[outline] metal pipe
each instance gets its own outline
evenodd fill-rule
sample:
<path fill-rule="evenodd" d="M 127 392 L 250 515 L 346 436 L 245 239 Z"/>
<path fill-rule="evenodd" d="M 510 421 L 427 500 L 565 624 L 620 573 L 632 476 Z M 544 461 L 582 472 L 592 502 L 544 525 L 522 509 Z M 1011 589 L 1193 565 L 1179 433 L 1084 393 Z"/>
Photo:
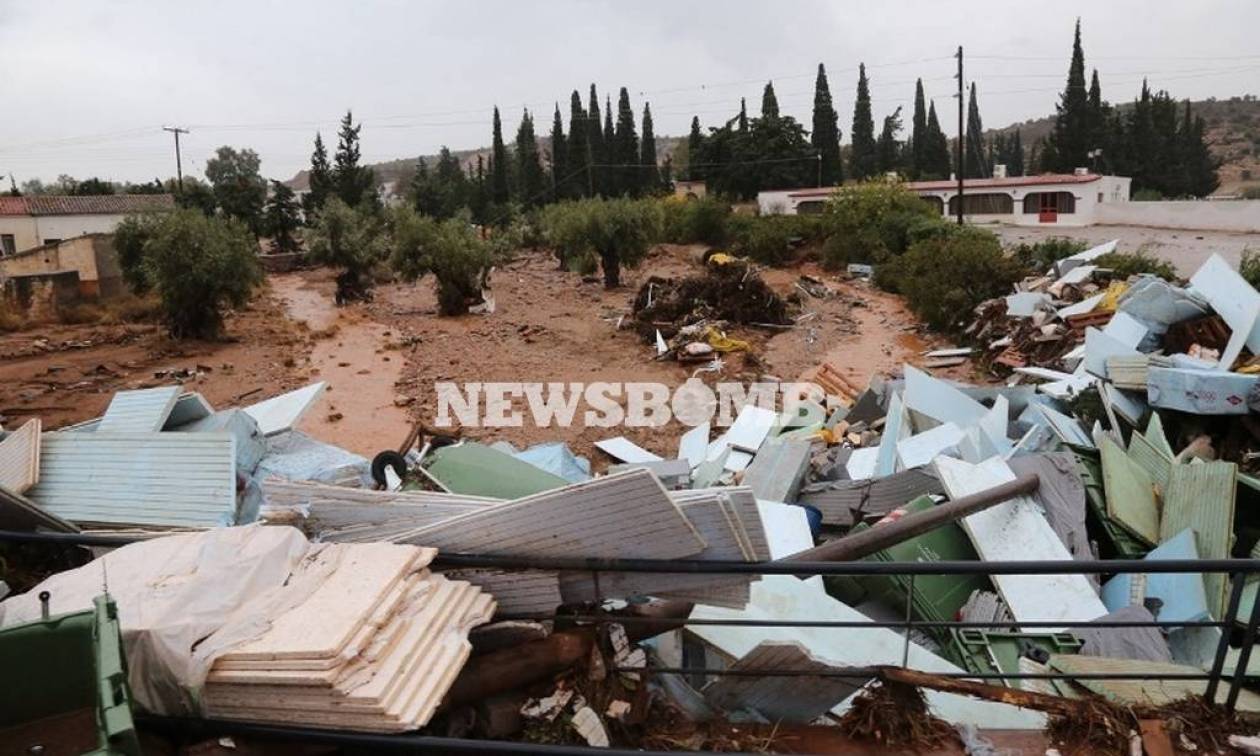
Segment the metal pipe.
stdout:
<path fill-rule="evenodd" d="M 791 669 L 769 670 L 762 669 L 746 670 L 723 668 L 653 667 L 642 668 L 614 667 L 610 671 L 631 673 L 728 676 L 735 677 L 792 677 L 855 678 L 879 676 L 890 669 L 917 671 L 910 668 L 882 666 L 866 666 L 862 667 L 844 667 L 829 671 Z M 1042 680 L 1177 680 L 1200 681 L 1208 679 L 1209 673 L 1118 672 L 1106 673 L 1007 673 L 999 672 L 979 673 L 967 671 L 931 673 L 935 676 L 947 679 Z"/>
<path fill-rule="evenodd" d="M 1216 694 L 1224 664 L 1229 648 L 1229 639 L 1230 633 L 1227 629 L 1223 629 L 1210 671 L 1210 678 L 1204 694 L 1204 701 L 1210 705 L 1215 705 Z M 1240 572 L 1231 573 L 1231 589 L 1226 611 L 1223 620 L 1231 625 L 1236 619 L 1245 582 L 1244 574 Z"/>
<path fill-rule="evenodd" d="M 1234 712 L 1237 703 L 1256 637 L 1257 629 L 1260 624 L 1260 599 L 1253 602 L 1252 608 L 1243 638 L 1240 653 L 1232 676 L 1229 690 L 1225 705 L 1227 711 Z"/>
<path fill-rule="evenodd" d="M 746 627 L 798 627 L 843 629 L 875 627 L 925 629 L 945 629 L 984 628 L 1017 630 L 1021 628 L 1146 628 L 1177 629 L 1189 627 L 1205 627 L 1224 628 L 1233 626 L 1230 622 L 1209 620 L 1161 621 L 1120 620 L 1112 621 L 1049 620 L 1037 621 L 996 621 L 990 622 L 968 621 L 896 620 L 891 621 L 863 620 L 793 620 L 688 618 L 685 623 L 690 626 Z M 653 617 L 631 617 L 622 615 L 586 614 L 506 613 L 495 615 L 495 621 L 566 621 L 578 623 L 600 623 L 615 622 L 626 626 L 628 633 L 633 634 L 635 625 L 646 623 L 653 625 L 661 624 L 663 620 Z"/>
<path fill-rule="evenodd" d="M 1040 478 L 1034 473 L 1025 473 L 1012 480 L 973 494 L 961 497 L 917 513 L 824 543 L 793 555 L 781 561 L 797 562 L 818 561 L 848 561 L 857 560 L 918 535 L 1001 503 L 1019 495 L 1034 493 L 1040 485 Z"/>
<path fill-rule="evenodd" d="M 595 749 L 588 746 L 558 745 L 490 740 L 481 740 L 410 734 L 379 734 L 326 730 L 314 728 L 272 725 L 243 722 L 165 717 L 137 714 L 136 721 L 141 727 L 152 731 L 192 735 L 201 738 L 232 736 L 348 747 L 430 754 L 551 754 L 557 756 L 589 756 L 594 753 L 604 756 L 675 756 L 681 752 L 610 748 Z"/>

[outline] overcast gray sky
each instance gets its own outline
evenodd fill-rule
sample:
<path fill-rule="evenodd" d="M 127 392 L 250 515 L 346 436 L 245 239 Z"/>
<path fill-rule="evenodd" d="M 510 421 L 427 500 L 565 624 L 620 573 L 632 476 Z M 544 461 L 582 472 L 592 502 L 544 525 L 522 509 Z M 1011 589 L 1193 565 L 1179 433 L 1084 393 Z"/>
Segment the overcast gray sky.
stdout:
<path fill-rule="evenodd" d="M 509 139 L 524 105 L 536 111 L 539 133 L 549 131 L 553 101 L 560 100 L 567 118 L 568 93 L 596 82 L 601 98 L 626 85 L 637 112 L 650 100 L 658 134 L 685 134 L 693 113 L 712 126 L 735 113 L 741 95 L 756 109 L 765 80 L 774 79 L 782 110 L 809 124 L 815 66 L 825 62 L 847 143 L 858 62 L 869 66 L 876 119 L 912 100 L 914 79 L 921 76 L 938 109 L 952 112 L 953 52 L 960 43 L 967 49 L 967 81 L 976 81 L 985 126 L 998 126 L 1051 113 L 1066 74 L 1074 19 L 1081 15 L 1087 67 L 1100 70 L 1104 96 L 1113 102 L 1133 99 L 1144 75 L 1180 99 L 1260 93 L 1260 3 L 1255 0 L 1122 0 L 1040 3 L 997 1 L 751 2 L 744 0 L 604 2 L 412 2 L 377 0 L 224 0 L 196 2 L 161 0 L 0 0 L 0 60 L 6 73 L 0 86 L 0 174 L 51 180 L 61 173 L 135 181 L 174 175 L 173 148 L 163 123 L 191 127 L 184 141 L 185 173 L 201 175 L 206 157 L 220 144 L 255 148 L 266 176 L 286 179 L 308 162 L 314 131 L 329 135 L 348 106 L 363 123 L 364 158 L 376 161 L 489 143 L 491 106 L 500 105 Z M 953 117 L 942 119 L 952 135 Z"/>

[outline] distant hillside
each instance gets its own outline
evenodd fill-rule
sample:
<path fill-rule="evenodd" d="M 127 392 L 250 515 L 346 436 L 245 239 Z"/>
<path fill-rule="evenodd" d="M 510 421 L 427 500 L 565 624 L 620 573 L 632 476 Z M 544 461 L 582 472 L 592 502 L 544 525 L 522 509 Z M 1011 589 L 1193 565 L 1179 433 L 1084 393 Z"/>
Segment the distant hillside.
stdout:
<path fill-rule="evenodd" d="M 404 158 L 368 165 L 375 171 L 379 184 L 410 180 L 419 159 L 423 157 L 427 165 L 432 166 L 436 164 L 438 157 L 437 153 L 421 156 Z M 452 154 L 459 159 L 465 170 L 475 167 L 478 155 L 487 163 L 491 155 L 491 146 L 467 150 L 452 150 Z M 657 135 L 656 139 L 658 163 L 664 161 L 665 157 L 673 153 L 678 144 L 685 141 L 685 137 L 681 138 Z M 304 169 L 285 183 L 296 191 L 305 191 L 309 186 L 308 171 Z M 539 150 L 545 155 L 550 153 L 551 144 L 549 136 L 538 137 Z"/>
<path fill-rule="evenodd" d="M 1260 185 L 1260 101 L 1254 94 L 1222 100 L 1191 101 L 1194 114 L 1204 117 L 1207 127 L 1207 137 L 1212 153 L 1222 161 L 1220 172 L 1221 184 L 1216 194 L 1235 194 L 1248 187 Z M 1055 117 L 1049 116 L 986 131 L 986 136 L 1020 130 L 1022 143 L 1028 148 L 1048 135 L 1053 127 Z M 1122 103 L 1118 106 L 1122 111 L 1131 108 L 1133 103 Z"/>

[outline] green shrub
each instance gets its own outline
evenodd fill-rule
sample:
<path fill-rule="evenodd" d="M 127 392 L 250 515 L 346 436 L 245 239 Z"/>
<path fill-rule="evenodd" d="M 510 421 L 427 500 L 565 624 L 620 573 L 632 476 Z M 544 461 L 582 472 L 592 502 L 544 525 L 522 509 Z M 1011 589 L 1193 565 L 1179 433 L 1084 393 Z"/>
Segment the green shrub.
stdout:
<path fill-rule="evenodd" d="M 406 280 L 415 281 L 429 273 L 434 275 L 440 314 L 453 316 L 467 313 L 470 303 L 480 302 L 482 290 L 486 285 L 493 258 L 491 245 L 480 238 L 476 230 L 467 220 L 458 217 L 440 221 L 418 214 L 408 206 L 391 210 L 388 216 L 391 247 L 390 265 Z"/>
<path fill-rule="evenodd" d="M 821 232 L 826 238 L 822 254 L 823 263 L 829 268 L 838 268 L 850 263 L 881 263 L 904 252 L 910 244 L 909 231 L 913 227 L 921 231 L 927 227 L 922 224 L 941 221 L 940 214 L 934 207 L 896 182 L 879 180 L 840 188 L 825 204 L 821 222 Z"/>
<path fill-rule="evenodd" d="M 1150 188 L 1144 188 L 1133 192 L 1131 197 L 1132 201 L 1160 201 L 1164 199 L 1164 195 L 1158 189 Z"/>
<path fill-rule="evenodd" d="M 153 212 L 125 217 L 115 229 L 113 242 L 124 281 L 130 289 L 138 294 L 143 294 L 153 286 L 147 277 L 147 272 L 143 262 L 145 244 L 152 235 L 154 230 L 161 219 L 160 215 Z"/>
<path fill-rule="evenodd" d="M 1260 289 L 1260 249 L 1248 248 L 1243 250 L 1239 270 L 1243 278 L 1255 288 Z"/>
<path fill-rule="evenodd" d="M 196 210 L 182 209 L 156 217 L 145 230 L 138 263 L 133 259 L 128 263 L 142 268 L 126 278 L 140 281 L 157 293 L 164 319 L 171 334 L 178 338 L 211 338 L 221 334 L 224 310 L 228 307 L 245 305 L 254 287 L 263 279 L 257 256 L 258 248 L 254 235 L 239 221 L 208 217 Z"/>
<path fill-rule="evenodd" d="M 1097 258 L 1090 263 L 1099 267 L 1112 270 L 1117 278 L 1124 279 L 1134 275 L 1143 274 L 1154 275 L 1168 281 L 1176 281 L 1178 277 L 1175 266 L 1169 262 L 1155 257 L 1140 250 L 1132 253 L 1114 252 Z"/>
<path fill-rule="evenodd" d="M 875 268 L 877 285 L 904 295 L 910 308 L 930 327 L 942 331 L 954 331 L 966 324 L 977 305 L 988 299 L 1008 293 L 1012 284 L 1022 278 L 1024 272 L 1019 263 L 1004 253 L 997 237 L 990 232 L 972 227 L 956 228 L 914 243 L 905 253 Z"/>
<path fill-rule="evenodd" d="M 819 215 L 775 215 L 762 216 L 733 215 L 728 225 L 731 238 L 731 251 L 739 255 L 749 257 L 763 264 L 781 266 L 790 260 L 794 245 L 818 239 L 823 224 Z"/>
<path fill-rule="evenodd" d="M 1062 237 L 1053 237 L 1030 244 L 1022 243 L 1015 247 L 1012 253 L 1015 259 L 1021 263 L 1024 267 L 1035 273 L 1043 273 L 1056 262 L 1086 249 L 1087 245 L 1082 242 Z"/>
<path fill-rule="evenodd" d="M 337 300 L 339 304 L 349 301 L 369 298 L 372 283 L 371 272 L 373 267 L 386 256 L 387 243 L 384 225 L 381 219 L 372 213 L 351 207 L 335 196 L 325 203 L 307 237 L 309 259 L 314 263 L 341 268 L 343 272 L 337 278 Z"/>
<path fill-rule="evenodd" d="M 542 221 L 545 236 L 555 247 L 562 266 L 567 266 L 567 261 L 588 252 L 598 255 L 603 272 L 606 288 L 616 288 L 620 282 L 620 267 L 636 267 L 661 235 L 663 223 L 662 204 L 653 199 L 588 199 L 551 205 L 543 212 Z"/>
<path fill-rule="evenodd" d="M 663 240 L 672 243 L 687 244 L 698 243 L 713 246 L 722 246 L 728 242 L 728 222 L 731 218 L 731 207 L 729 203 L 714 197 L 685 199 L 671 196 L 661 200 L 663 215 Z"/>

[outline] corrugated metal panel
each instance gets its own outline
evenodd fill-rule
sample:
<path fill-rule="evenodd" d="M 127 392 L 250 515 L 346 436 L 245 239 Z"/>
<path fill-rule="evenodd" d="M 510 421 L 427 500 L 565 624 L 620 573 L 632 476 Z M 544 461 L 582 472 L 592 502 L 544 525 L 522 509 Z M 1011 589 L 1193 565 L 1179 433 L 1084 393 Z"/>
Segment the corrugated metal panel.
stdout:
<path fill-rule="evenodd" d="M 235 440 L 230 434 L 108 433 L 101 431 L 94 433 L 44 433 L 40 483 L 29 491 L 29 497 L 53 514 L 74 522 L 175 527 L 210 527 L 234 523 L 236 508 Z"/>
<path fill-rule="evenodd" d="M 245 412 L 254 417 L 265 436 L 270 436 L 293 428 L 324 390 L 327 384 L 322 381 L 304 387 L 257 403 L 244 408 Z"/>
<path fill-rule="evenodd" d="M 175 386 L 119 392 L 115 394 L 96 429 L 99 433 L 140 433 L 160 431 L 165 424 L 180 395 L 181 389 Z"/>
<path fill-rule="evenodd" d="M 1164 495 L 1164 505 L 1160 531 L 1162 540 L 1168 540 L 1186 528 L 1192 528 L 1196 535 L 1199 557 L 1203 559 L 1220 559 L 1229 557 L 1233 533 L 1237 467 L 1234 463 L 1217 461 L 1202 463 L 1173 465 Z M 1209 608 L 1216 619 L 1223 616 L 1228 580 L 1224 574 L 1204 573 Z"/>
<path fill-rule="evenodd" d="M 1144 470 L 1154 484 L 1162 491 L 1166 489 L 1173 462 L 1171 457 L 1166 456 L 1164 452 L 1145 437 L 1135 432 L 1130 437 L 1128 456 L 1132 461 Z"/>
<path fill-rule="evenodd" d="M 24 531 L 40 529 L 63 532 L 74 532 L 78 530 L 76 526 L 46 511 L 26 497 L 0 486 L 0 529 L 7 530 Z"/>
<path fill-rule="evenodd" d="M 839 667 L 817 660 L 800 642 L 778 642 L 768 641 L 760 644 L 732 665 L 731 670 L 751 673 L 764 672 L 769 676 L 722 676 L 703 690 L 704 696 L 713 704 L 730 712 L 756 711 L 768 720 L 807 724 L 827 712 L 865 684 L 866 678 L 790 676 L 774 676 L 775 671 L 812 672 L 827 675 L 842 671 Z"/>
<path fill-rule="evenodd" d="M 492 506 L 410 532 L 404 540 L 454 551 L 525 556 L 674 558 L 698 554 L 705 545 L 685 515 L 650 472 L 641 469 L 588 481 Z"/>
<path fill-rule="evenodd" d="M 200 393 L 190 392 L 179 396 L 164 425 L 162 430 L 170 430 L 208 417 L 215 413 L 214 409 Z"/>
<path fill-rule="evenodd" d="M 0 486 L 16 494 L 24 493 L 38 482 L 39 472 L 41 422 L 37 418 L 28 421 L 23 426 L 0 441 Z"/>

